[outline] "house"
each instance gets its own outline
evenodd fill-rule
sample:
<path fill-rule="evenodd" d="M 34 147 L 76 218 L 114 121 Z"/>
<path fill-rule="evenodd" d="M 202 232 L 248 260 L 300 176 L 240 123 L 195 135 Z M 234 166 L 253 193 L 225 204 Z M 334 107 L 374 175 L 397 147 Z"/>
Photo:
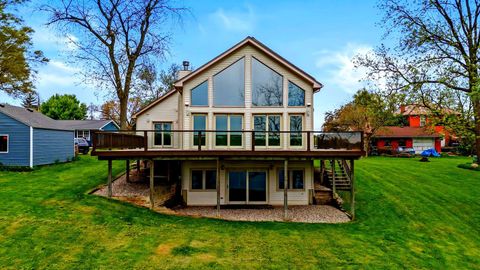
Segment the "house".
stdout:
<path fill-rule="evenodd" d="M 74 142 L 74 131 L 61 125 L 56 121 L 34 110 L 5 104 L 0 104 L 0 161 L 1 165 L 12 166 L 28 166 L 30 167 L 58 162 L 64 162 L 72 159 L 75 155 Z"/>
<path fill-rule="evenodd" d="M 172 90 L 135 114 L 136 122 L 136 135 L 128 131 L 118 133 L 94 132 L 92 154 L 102 160 L 107 160 L 110 168 L 113 160 L 143 160 L 148 162 L 150 169 L 151 192 L 155 192 L 154 186 L 160 181 L 176 182 L 183 200 L 187 206 L 207 206 L 242 205 L 283 205 L 287 214 L 288 205 L 306 205 L 321 202 L 322 185 L 329 187 L 330 196 L 337 190 L 347 190 L 353 195 L 353 182 L 354 160 L 363 155 L 363 138 L 360 132 L 326 133 L 314 131 L 313 96 L 321 90 L 323 84 L 273 51 L 253 37 L 248 37 L 194 71 L 188 69 L 189 62 L 185 61 Z M 109 179 L 109 193 L 111 196 L 111 173 Z M 153 194 L 150 201 L 154 206 Z M 314 166 L 320 163 L 320 168 Z"/>
<path fill-rule="evenodd" d="M 59 120 L 63 126 L 67 127 L 71 129 L 75 130 L 75 138 L 85 138 L 89 142 L 91 142 L 91 131 L 118 131 L 120 128 L 116 122 L 112 120 Z"/>
<path fill-rule="evenodd" d="M 398 115 L 404 116 L 409 126 L 388 126 L 381 128 L 373 138 L 373 143 L 380 151 L 383 149 L 398 149 L 398 147 L 414 148 L 416 154 L 420 154 L 424 150 L 434 148 L 437 152 L 441 152 L 442 147 L 450 146 L 454 137 L 442 126 L 431 126 L 427 124 L 432 120 L 433 114 L 427 107 L 416 104 L 412 104 L 408 105 L 402 105 L 396 113 Z M 453 111 L 443 110 L 447 113 L 454 113 Z"/>

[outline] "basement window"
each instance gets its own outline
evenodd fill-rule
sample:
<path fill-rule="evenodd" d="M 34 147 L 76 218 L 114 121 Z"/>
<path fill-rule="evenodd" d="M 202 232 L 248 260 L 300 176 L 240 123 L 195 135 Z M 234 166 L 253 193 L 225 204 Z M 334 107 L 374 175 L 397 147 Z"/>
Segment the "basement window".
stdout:
<path fill-rule="evenodd" d="M 210 190 L 215 190 L 216 188 L 216 170 L 192 170 L 191 173 L 191 190 L 195 191 Z"/>
<path fill-rule="evenodd" d="M 304 188 L 304 171 L 302 170 L 289 170 L 288 189 L 297 190 L 303 190 Z M 278 189 L 283 191 L 285 182 L 284 177 L 284 169 L 279 169 L 278 172 Z"/>
<path fill-rule="evenodd" d="M 8 153 L 9 139 L 9 135 L 5 135 L 7 134 L 3 135 L 0 135 L 0 153 Z"/>

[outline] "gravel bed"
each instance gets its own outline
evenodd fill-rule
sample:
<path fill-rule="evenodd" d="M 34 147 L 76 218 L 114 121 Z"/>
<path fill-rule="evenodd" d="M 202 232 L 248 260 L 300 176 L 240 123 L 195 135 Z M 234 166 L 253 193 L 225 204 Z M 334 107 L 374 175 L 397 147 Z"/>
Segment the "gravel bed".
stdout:
<path fill-rule="evenodd" d="M 334 207 L 326 205 L 308 205 L 304 206 L 290 206 L 288 214 L 289 221 L 293 222 L 314 223 L 342 223 L 349 222 L 350 218 L 342 211 Z M 275 207 L 271 209 L 220 209 L 220 219 L 242 221 L 283 221 L 283 207 Z M 201 217 L 208 217 L 217 218 L 217 213 L 215 207 L 185 207 L 187 208 L 175 209 L 176 214 L 183 215 Z"/>

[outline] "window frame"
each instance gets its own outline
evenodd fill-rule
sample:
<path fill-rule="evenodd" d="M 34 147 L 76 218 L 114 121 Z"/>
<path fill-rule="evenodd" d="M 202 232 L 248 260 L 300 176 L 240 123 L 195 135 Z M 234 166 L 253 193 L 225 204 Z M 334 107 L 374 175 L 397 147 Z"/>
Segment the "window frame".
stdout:
<path fill-rule="evenodd" d="M 306 181 L 305 168 L 295 167 L 293 168 L 288 168 L 288 172 L 289 176 L 288 181 L 288 191 L 299 192 L 304 192 L 306 189 Z M 293 171 L 301 171 L 303 176 L 303 188 L 301 189 L 294 189 L 293 186 Z M 283 193 L 284 189 L 280 187 L 280 173 L 284 173 L 284 168 L 280 167 L 277 167 L 276 180 L 276 188 L 277 192 L 282 191 Z"/>
<path fill-rule="evenodd" d="M 247 66 L 246 56 L 241 56 L 241 57 L 237 59 L 227 66 L 219 71 L 212 75 L 211 74 L 212 86 L 212 107 L 217 108 L 245 108 L 246 106 L 246 83 L 247 79 L 246 64 Z M 243 104 L 241 105 L 219 105 L 215 104 L 215 96 L 216 92 L 215 87 L 215 77 L 232 66 L 238 62 L 242 60 L 243 58 Z"/>
<path fill-rule="evenodd" d="M 426 119 L 426 116 L 424 115 L 420 115 L 419 123 L 420 127 L 422 127 L 426 126 L 426 121 L 427 123 Z"/>
<path fill-rule="evenodd" d="M 245 126 L 244 115 L 242 114 L 238 114 L 234 113 L 230 114 L 224 113 L 215 113 L 214 116 L 214 128 L 215 132 L 214 141 L 213 143 L 215 148 L 229 149 L 234 148 L 243 148 L 245 143 L 244 144 L 244 139 L 245 137 L 243 133 L 241 133 L 241 145 L 231 145 L 231 116 L 240 116 L 242 121 L 242 124 L 241 131 L 244 131 Z M 218 131 L 219 132 L 226 132 L 227 136 L 227 145 L 217 145 L 217 138 L 216 140 L 217 132 L 217 116 L 226 116 L 227 118 L 227 129 Z"/>
<path fill-rule="evenodd" d="M 209 107 L 209 100 L 208 96 L 209 86 L 209 80 L 207 79 L 203 81 L 202 82 L 195 86 L 190 89 L 190 105 L 193 107 Z M 193 102 L 193 94 L 192 94 L 195 89 L 196 88 L 200 86 L 205 83 L 206 83 L 207 87 L 207 104 L 205 105 L 195 105 Z"/>
<path fill-rule="evenodd" d="M 305 107 L 306 105 L 306 90 L 296 84 L 290 80 L 288 80 L 288 84 L 287 88 L 288 92 L 287 95 L 287 107 L 297 107 L 297 108 L 301 107 Z M 294 85 L 295 86 L 301 90 L 303 91 L 304 95 L 303 101 L 303 105 L 290 105 L 290 84 Z"/>
<path fill-rule="evenodd" d="M 154 134 L 153 135 L 153 146 L 159 148 L 169 148 L 173 147 L 173 132 L 171 131 L 173 128 L 173 122 L 169 121 L 156 121 L 152 123 L 153 125 Z M 166 124 L 170 124 L 171 129 L 170 130 L 170 144 L 168 145 L 164 144 L 164 133 L 166 133 L 163 129 L 163 125 Z M 161 124 L 162 126 L 162 130 L 158 132 L 161 134 L 161 144 L 155 144 L 155 136 L 157 132 L 155 128 L 155 127 L 157 124 Z"/>
<path fill-rule="evenodd" d="M 259 59 L 253 56 L 251 58 L 250 68 L 251 70 L 250 74 L 251 90 L 251 107 L 254 108 L 282 108 L 286 105 L 284 103 L 285 91 L 284 86 L 285 76 L 274 69 Z M 253 71 L 253 62 L 254 60 L 258 61 L 261 64 L 272 71 L 273 72 L 277 74 L 281 77 L 281 89 L 282 93 L 281 104 L 279 105 L 271 105 L 273 106 L 265 105 L 254 105 L 253 101 L 253 97 L 255 89 L 254 90 L 253 74 L 252 69 Z M 287 102 L 288 104 L 288 99 Z"/>
<path fill-rule="evenodd" d="M 283 114 L 280 114 L 273 113 L 269 114 L 252 114 L 253 122 L 252 120 L 253 126 L 253 131 L 255 132 L 255 136 L 258 133 L 263 132 L 265 136 L 265 145 L 257 145 L 255 142 L 255 147 L 266 148 L 264 149 L 273 148 L 282 148 L 283 146 L 283 140 L 282 131 L 281 133 L 283 126 Z M 280 120 L 279 137 L 279 145 L 269 145 L 269 133 L 274 133 L 269 130 L 269 123 L 268 118 L 272 116 L 278 116 Z M 256 131 L 255 128 L 255 117 L 259 117 L 260 116 L 264 116 L 265 118 L 265 131 Z M 255 137 L 253 136 L 252 140 L 255 140 Z"/>
<path fill-rule="evenodd" d="M 9 152 L 10 146 L 9 148 L 10 138 L 9 134 L 0 134 L 0 137 L 4 137 L 4 135 L 7 139 L 6 147 L 6 151 L 0 151 L 0 154 L 8 154 Z"/>
<path fill-rule="evenodd" d="M 198 147 L 198 144 L 196 144 L 197 140 L 195 140 L 195 135 L 196 137 L 197 132 L 195 128 L 195 116 L 204 116 L 205 118 L 205 126 L 202 130 L 201 128 L 202 131 L 207 130 L 208 124 L 208 114 L 206 113 L 192 113 L 191 120 L 192 128 L 193 132 L 191 141 L 191 145 L 194 147 Z M 207 146 L 208 140 L 208 132 L 202 132 L 202 135 L 204 139 L 204 143 L 200 146 L 204 147 Z"/>
<path fill-rule="evenodd" d="M 303 131 L 305 130 L 305 118 L 304 114 L 293 113 L 288 115 L 288 125 L 290 133 L 289 131 L 288 135 L 288 146 L 294 148 L 303 148 L 305 144 L 305 139 L 304 137 L 305 135 Z M 301 143 L 300 145 L 292 145 L 291 142 L 292 137 L 291 128 L 291 120 L 292 116 L 295 117 L 301 117 L 302 124 L 300 133 Z"/>
<path fill-rule="evenodd" d="M 215 179 L 215 188 L 209 189 L 206 188 L 207 179 L 206 177 L 207 171 L 213 171 L 215 176 L 215 178 L 217 178 L 217 170 L 214 168 L 191 168 L 190 170 L 189 189 L 190 192 L 211 192 L 216 191 L 218 180 L 218 179 Z M 194 189 L 192 188 L 192 184 L 193 176 L 192 178 L 193 171 L 201 171 L 202 173 L 202 188 L 200 189 Z"/>

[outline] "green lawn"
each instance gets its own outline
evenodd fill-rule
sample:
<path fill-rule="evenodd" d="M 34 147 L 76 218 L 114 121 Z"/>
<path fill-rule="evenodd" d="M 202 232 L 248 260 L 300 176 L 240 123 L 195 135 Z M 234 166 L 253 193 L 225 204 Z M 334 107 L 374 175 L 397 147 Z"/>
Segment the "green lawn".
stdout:
<path fill-rule="evenodd" d="M 420 163 L 416 159 L 372 158 L 360 160 L 356 165 L 357 201 L 357 220 L 353 223 L 337 225 L 233 222 L 162 215 L 124 203 L 85 194 L 88 190 L 106 181 L 106 162 L 99 162 L 89 156 L 73 163 L 49 166 L 30 172 L 0 172 L 0 268 L 30 269 L 49 268 L 84 269 L 95 268 L 244 268 L 366 268 L 478 268 L 480 264 L 480 172 L 457 168 L 458 164 L 469 162 L 467 158 L 451 158 L 431 159 L 431 163 Z M 119 174 L 123 164 L 114 163 L 114 171 Z"/>

